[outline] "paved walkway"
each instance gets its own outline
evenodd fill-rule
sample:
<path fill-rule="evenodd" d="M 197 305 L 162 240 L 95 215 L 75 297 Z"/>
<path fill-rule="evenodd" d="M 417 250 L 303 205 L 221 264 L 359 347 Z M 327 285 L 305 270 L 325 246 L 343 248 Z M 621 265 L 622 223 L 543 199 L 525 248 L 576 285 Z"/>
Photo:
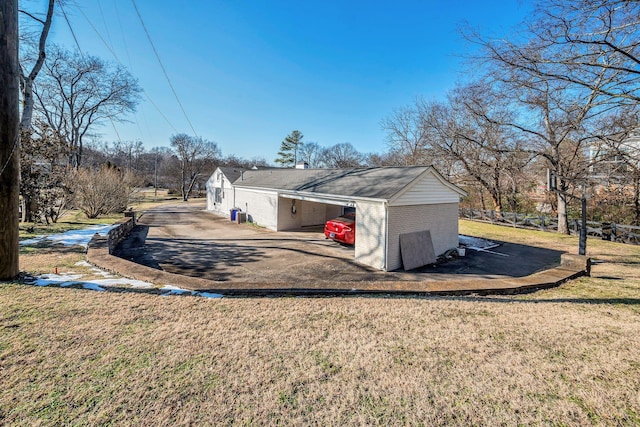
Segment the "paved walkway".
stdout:
<path fill-rule="evenodd" d="M 187 289 L 232 294 L 310 293 L 314 294 L 367 292 L 436 293 L 478 293 L 511 292 L 553 286 L 584 273 L 587 259 L 564 255 L 561 266 L 561 252 L 547 249 L 504 243 L 490 252 L 469 250 L 463 258 L 409 272 L 382 272 L 353 262 L 353 249 L 326 240 L 319 228 L 294 232 L 275 232 L 245 224 L 236 224 L 203 210 L 203 204 L 180 204 L 153 209 L 143 215 L 130 237 L 118 247 L 114 257 L 98 245 L 93 245 L 88 254 L 90 262 L 129 277 L 161 284 L 170 284 Z"/>

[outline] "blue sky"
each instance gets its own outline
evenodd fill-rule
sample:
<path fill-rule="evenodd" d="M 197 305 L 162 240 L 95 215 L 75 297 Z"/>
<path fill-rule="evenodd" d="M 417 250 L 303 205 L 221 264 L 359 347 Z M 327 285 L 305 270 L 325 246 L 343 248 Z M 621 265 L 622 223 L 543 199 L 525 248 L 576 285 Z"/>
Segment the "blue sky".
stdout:
<path fill-rule="evenodd" d="M 464 54 L 473 49 L 460 36 L 457 29 L 463 23 L 499 34 L 520 23 L 529 9 L 527 2 L 513 1 L 276 1 L 209 0 L 201 1 L 135 0 L 166 70 L 197 134 L 218 144 L 224 155 L 233 154 L 244 158 L 263 157 L 272 163 L 283 139 L 296 128 L 305 135 L 304 141 L 330 145 L 350 141 L 360 152 L 381 152 L 386 149 L 385 138 L 379 122 L 396 108 L 409 104 L 418 95 L 428 98 L 441 98 L 455 83 L 467 79 L 461 71 Z M 146 147 L 168 146 L 170 136 L 177 132 L 194 134 L 169 87 L 137 16 L 131 0 L 89 0 L 66 5 L 65 9 L 82 51 L 116 62 L 111 50 L 139 81 L 146 94 L 130 123 L 115 124 L 121 140 L 142 140 Z M 75 44 L 63 16 L 57 15 L 49 41 L 72 48 Z M 103 139 L 110 141 L 119 138 L 109 122 L 100 129 Z M 169 120 L 165 120 L 148 99 L 152 100 Z"/>

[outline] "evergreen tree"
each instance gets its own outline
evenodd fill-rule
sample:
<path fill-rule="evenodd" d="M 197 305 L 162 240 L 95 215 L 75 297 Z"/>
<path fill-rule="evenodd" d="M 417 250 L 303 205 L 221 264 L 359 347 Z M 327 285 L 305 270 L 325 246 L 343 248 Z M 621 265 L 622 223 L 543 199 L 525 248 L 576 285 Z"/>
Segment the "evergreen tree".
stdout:
<path fill-rule="evenodd" d="M 298 156 L 298 151 L 303 144 L 302 139 L 304 135 L 299 130 L 294 130 L 282 141 L 280 150 L 278 153 L 278 157 L 274 161 L 284 167 L 295 167 Z"/>

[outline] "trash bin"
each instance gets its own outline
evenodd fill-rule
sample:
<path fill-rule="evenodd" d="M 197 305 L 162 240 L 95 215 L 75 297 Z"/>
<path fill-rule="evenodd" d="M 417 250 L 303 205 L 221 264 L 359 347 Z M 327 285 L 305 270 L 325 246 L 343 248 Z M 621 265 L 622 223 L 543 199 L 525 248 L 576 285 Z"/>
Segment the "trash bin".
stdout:
<path fill-rule="evenodd" d="M 238 209 L 231 209 L 230 212 L 230 220 L 232 221 L 236 221 L 236 217 L 237 215 Z"/>

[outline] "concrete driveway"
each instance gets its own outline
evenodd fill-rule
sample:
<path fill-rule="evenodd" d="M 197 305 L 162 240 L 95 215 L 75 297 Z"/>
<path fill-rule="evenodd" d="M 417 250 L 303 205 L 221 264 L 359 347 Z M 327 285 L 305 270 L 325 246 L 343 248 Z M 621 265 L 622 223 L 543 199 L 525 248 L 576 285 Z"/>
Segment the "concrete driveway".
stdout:
<path fill-rule="evenodd" d="M 345 282 L 369 282 L 438 281 L 519 278 L 559 265 L 561 251 L 504 243 L 488 252 L 468 250 L 465 257 L 412 271 L 383 272 L 353 262 L 354 250 L 325 239 L 320 228 L 291 232 L 277 232 L 247 224 L 237 224 L 204 210 L 204 203 L 188 204 L 184 203 L 156 208 L 145 212 L 131 236 L 116 249 L 115 255 L 163 271 L 221 282 L 289 284 L 294 287 L 303 287 L 314 284 Z"/>

